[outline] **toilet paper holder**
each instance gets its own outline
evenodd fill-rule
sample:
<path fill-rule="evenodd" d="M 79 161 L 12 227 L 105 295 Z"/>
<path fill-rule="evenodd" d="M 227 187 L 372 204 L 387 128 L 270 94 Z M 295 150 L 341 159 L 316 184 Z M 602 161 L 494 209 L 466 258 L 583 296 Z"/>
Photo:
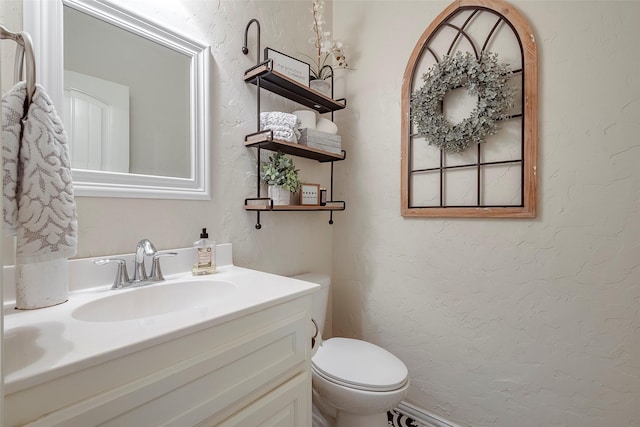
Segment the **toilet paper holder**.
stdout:
<path fill-rule="evenodd" d="M 319 334 L 319 329 L 317 324 L 315 320 L 312 317 L 311 322 L 313 323 L 315 330 L 315 331 L 312 337 L 311 338 L 311 348 L 313 349 L 315 345 L 316 340 Z"/>

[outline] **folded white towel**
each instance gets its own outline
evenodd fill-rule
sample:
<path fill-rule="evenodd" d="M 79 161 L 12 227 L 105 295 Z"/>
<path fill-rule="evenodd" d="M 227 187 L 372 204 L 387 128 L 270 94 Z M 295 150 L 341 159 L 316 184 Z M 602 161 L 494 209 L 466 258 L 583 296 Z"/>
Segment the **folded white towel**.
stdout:
<path fill-rule="evenodd" d="M 260 130 L 272 130 L 275 139 L 283 140 L 289 142 L 297 142 L 300 135 L 299 129 L 300 123 L 298 117 L 292 114 L 281 112 L 262 112 L 260 115 Z"/>
<path fill-rule="evenodd" d="M 300 135 L 296 131 L 285 126 L 269 125 L 262 129 L 273 130 L 273 139 L 283 140 L 289 142 L 297 142 L 298 136 Z"/>
<path fill-rule="evenodd" d="M 297 139 L 293 133 L 294 132 L 288 131 L 273 131 L 272 129 L 273 133 L 273 139 L 287 142 L 296 143 Z"/>
<path fill-rule="evenodd" d="M 16 262 L 21 264 L 49 261 L 71 257 L 76 254 L 77 238 L 77 219 L 66 133 L 52 102 L 41 86 L 37 86 L 31 103 L 25 115 L 26 84 L 21 81 L 2 97 L 3 203 L 4 228 L 6 233 L 17 236 Z"/>
<path fill-rule="evenodd" d="M 296 128 L 298 125 L 298 118 L 293 114 L 281 112 L 262 112 L 260 115 L 261 124 L 270 125 L 275 125 L 286 126 L 292 129 Z"/>

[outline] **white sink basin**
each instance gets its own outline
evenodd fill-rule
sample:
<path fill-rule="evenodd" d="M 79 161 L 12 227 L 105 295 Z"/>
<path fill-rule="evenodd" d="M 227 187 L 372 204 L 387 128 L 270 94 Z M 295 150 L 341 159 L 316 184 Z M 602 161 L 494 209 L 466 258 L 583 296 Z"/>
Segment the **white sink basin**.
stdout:
<path fill-rule="evenodd" d="M 109 296 L 89 302 L 72 311 L 72 315 L 75 319 L 90 322 L 111 322 L 145 318 L 158 315 L 205 306 L 233 294 L 236 288 L 234 284 L 226 281 L 206 280 L 192 280 L 144 286 L 126 290 L 113 290 Z"/>

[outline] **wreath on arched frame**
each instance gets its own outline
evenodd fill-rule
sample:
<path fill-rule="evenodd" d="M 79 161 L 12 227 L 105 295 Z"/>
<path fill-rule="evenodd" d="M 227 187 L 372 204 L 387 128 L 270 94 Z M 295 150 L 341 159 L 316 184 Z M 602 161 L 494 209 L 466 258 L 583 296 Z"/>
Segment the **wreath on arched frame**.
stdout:
<path fill-rule="evenodd" d="M 424 85 L 412 94 L 410 102 L 410 117 L 416 125 L 418 134 L 426 139 L 429 144 L 449 153 L 460 153 L 467 149 L 471 142 L 478 144 L 485 141 L 487 137 L 496 133 L 498 128 L 497 122 L 507 117 L 506 111 L 513 107 L 514 99 L 514 90 L 509 84 L 510 70 L 508 64 L 499 64 L 497 54 L 485 51 L 477 58 L 469 52 L 463 53 L 459 51 L 452 56 L 446 55 L 423 75 Z M 461 87 L 466 88 L 467 93 L 478 98 L 477 104 L 468 117 L 455 124 L 451 123 L 445 116 L 442 110 L 442 103 L 448 92 Z"/>

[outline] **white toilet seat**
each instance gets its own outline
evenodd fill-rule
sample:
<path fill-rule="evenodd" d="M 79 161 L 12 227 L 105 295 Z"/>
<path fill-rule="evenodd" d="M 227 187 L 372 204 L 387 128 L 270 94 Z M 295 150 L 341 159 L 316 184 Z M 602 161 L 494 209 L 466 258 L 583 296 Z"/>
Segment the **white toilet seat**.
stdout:
<path fill-rule="evenodd" d="M 353 389 L 376 392 L 387 392 L 397 390 L 403 387 L 408 382 L 408 371 L 406 365 L 394 355 L 382 348 L 371 343 L 355 339 L 345 338 L 332 338 L 324 342 L 312 359 L 312 368 L 315 373 L 328 381 Z"/>

